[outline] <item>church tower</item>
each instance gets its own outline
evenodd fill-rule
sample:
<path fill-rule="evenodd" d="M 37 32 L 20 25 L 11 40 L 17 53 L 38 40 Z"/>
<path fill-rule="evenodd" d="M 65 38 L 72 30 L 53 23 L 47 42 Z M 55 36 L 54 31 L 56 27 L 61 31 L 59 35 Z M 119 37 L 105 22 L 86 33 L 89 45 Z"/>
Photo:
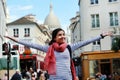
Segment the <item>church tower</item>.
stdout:
<path fill-rule="evenodd" d="M 54 29 L 62 27 L 61 26 L 59 20 L 55 14 L 54 13 L 52 4 L 50 4 L 50 11 L 48 15 L 46 17 L 44 23 L 44 25 L 48 27 L 50 33 L 51 32 L 54 30 Z"/>

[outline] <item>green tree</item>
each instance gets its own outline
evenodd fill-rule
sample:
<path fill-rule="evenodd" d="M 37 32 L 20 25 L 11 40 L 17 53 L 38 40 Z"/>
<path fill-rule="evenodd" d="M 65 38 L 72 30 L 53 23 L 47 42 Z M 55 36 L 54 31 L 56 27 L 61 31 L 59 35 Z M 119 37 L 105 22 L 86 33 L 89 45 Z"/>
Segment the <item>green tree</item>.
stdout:
<path fill-rule="evenodd" d="M 112 46 L 111 50 L 115 50 L 113 51 L 118 52 L 120 48 L 120 38 L 116 37 L 115 37 L 112 42 Z"/>

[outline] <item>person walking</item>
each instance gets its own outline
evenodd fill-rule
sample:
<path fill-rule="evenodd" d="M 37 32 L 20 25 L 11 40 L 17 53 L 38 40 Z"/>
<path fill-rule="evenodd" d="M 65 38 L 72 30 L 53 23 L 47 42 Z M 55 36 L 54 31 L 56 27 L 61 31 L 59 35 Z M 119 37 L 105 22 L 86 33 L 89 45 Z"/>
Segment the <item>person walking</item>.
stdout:
<path fill-rule="evenodd" d="M 26 76 L 27 80 L 31 80 L 32 75 L 31 77 L 31 75 L 33 71 L 33 68 L 31 66 L 27 72 L 26 71 Z"/>
<path fill-rule="evenodd" d="M 19 70 L 16 70 L 15 74 L 11 77 L 11 80 L 22 80 L 22 77 Z"/>
<path fill-rule="evenodd" d="M 49 44 L 50 45 L 41 45 L 36 43 L 32 43 L 27 41 L 19 40 L 17 40 L 11 37 L 7 36 L 5 36 L 5 37 L 14 41 L 18 43 L 32 48 L 37 49 L 41 51 L 46 52 L 45 63 L 44 67 L 45 69 L 46 70 L 47 70 L 50 77 L 49 76 L 49 80 L 76 80 L 76 74 L 74 69 L 74 65 L 71 70 L 71 65 L 73 65 L 73 63 L 71 63 L 70 52 L 67 47 L 69 44 L 71 51 L 72 52 L 77 49 L 89 44 L 95 41 L 102 39 L 106 36 L 111 36 L 111 32 L 110 31 L 106 32 L 103 33 L 94 38 L 84 41 L 76 42 L 77 43 L 67 44 L 66 42 L 65 31 L 63 29 L 59 28 L 58 28 L 54 30 L 53 30 L 52 34 L 52 38 Z"/>
<path fill-rule="evenodd" d="M 0 80 L 8 80 L 8 76 L 7 73 L 5 73 L 3 78 Z"/>

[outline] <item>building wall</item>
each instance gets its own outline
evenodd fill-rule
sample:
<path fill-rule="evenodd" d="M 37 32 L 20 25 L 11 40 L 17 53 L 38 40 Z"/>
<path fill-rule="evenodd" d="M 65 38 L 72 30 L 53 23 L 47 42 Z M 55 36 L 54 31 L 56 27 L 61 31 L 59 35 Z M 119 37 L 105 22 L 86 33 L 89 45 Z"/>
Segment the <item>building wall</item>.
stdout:
<path fill-rule="evenodd" d="M 0 0 L 0 57 L 2 57 L 2 43 L 5 41 L 3 36 L 5 35 L 6 29 L 6 1 L 4 0 Z"/>
<path fill-rule="evenodd" d="M 13 30 L 14 28 L 18 28 L 19 30 L 19 37 L 18 37 L 15 39 L 27 40 L 32 42 L 35 43 L 39 44 L 44 45 L 46 40 L 50 38 L 46 35 L 44 34 L 43 33 L 40 29 L 39 29 L 37 25 L 33 24 L 26 24 L 22 25 L 21 24 L 17 25 L 8 25 L 8 34 L 9 36 L 13 36 Z M 30 36 L 28 37 L 24 37 L 24 29 L 26 28 L 30 28 Z M 33 54 L 38 54 L 36 53 L 44 55 L 43 52 L 40 51 L 35 49 L 31 48 L 31 50 Z M 16 43 L 11 41 L 12 44 L 16 44 Z M 24 46 L 19 44 L 20 47 L 19 48 Z M 19 52 L 22 54 L 24 50 L 23 48 L 23 51 Z"/>
<path fill-rule="evenodd" d="M 71 25 L 69 27 L 71 31 L 71 43 L 74 43 L 80 41 L 81 39 L 80 31 L 81 31 L 79 19 L 80 17 L 79 13 L 77 11 L 75 18 L 74 16 L 71 20 Z M 75 50 L 73 53 L 73 57 L 77 57 L 80 56 L 81 50 L 79 49 Z"/>
<path fill-rule="evenodd" d="M 86 40 L 94 37 L 98 35 L 104 31 L 111 30 L 111 27 L 109 26 L 110 22 L 109 13 L 112 12 L 116 12 L 116 11 L 118 12 L 119 26 L 116 27 L 120 27 L 120 11 L 119 6 L 120 8 L 120 1 L 118 0 L 117 2 L 111 3 L 107 1 L 109 0 L 98 0 L 99 4 L 93 5 L 90 4 L 90 1 L 92 0 L 80 0 L 80 17 L 81 15 L 80 19 L 81 35 L 82 40 Z M 91 28 L 91 14 L 99 14 L 100 24 L 100 28 L 94 29 Z M 111 39 L 110 37 L 106 37 L 102 40 L 101 41 L 101 50 L 110 50 L 111 48 Z M 84 51 L 91 51 L 92 49 L 92 44 L 90 44 L 84 47 L 83 48 Z"/>

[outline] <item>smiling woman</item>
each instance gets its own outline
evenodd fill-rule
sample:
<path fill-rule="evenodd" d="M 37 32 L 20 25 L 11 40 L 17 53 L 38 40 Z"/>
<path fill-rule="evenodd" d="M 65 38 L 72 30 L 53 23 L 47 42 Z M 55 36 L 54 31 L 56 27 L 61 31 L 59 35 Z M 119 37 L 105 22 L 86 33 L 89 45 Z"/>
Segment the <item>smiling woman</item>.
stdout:
<path fill-rule="evenodd" d="M 65 31 L 59 28 L 55 30 L 52 32 L 52 39 L 50 43 L 48 44 L 50 45 L 54 42 L 56 42 L 60 44 L 64 43 L 65 41 Z"/>
<path fill-rule="evenodd" d="M 52 35 L 52 39 L 49 44 L 50 45 L 42 45 L 29 42 L 14 39 L 8 36 L 5 36 L 5 37 L 14 41 L 20 44 L 30 47 L 40 50 L 47 53 L 46 54 L 46 55 L 44 63 L 45 63 L 44 68 L 47 72 L 48 71 L 49 76 L 50 74 L 50 80 L 78 80 L 76 78 L 75 68 L 72 68 L 71 70 L 71 64 L 72 66 L 71 60 L 70 53 L 76 50 L 77 49 L 89 44 L 95 41 L 102 39 L 106 36 L 110 36 L 111 34 L 111 32 L 105 32 L 96 37 L 92 39 L 80 42 L 72 43 L 72 44 L 67 44 L 65 38 L 66 40 L 65 35 L 65 31 L 63 29 L 59 28 L 58 28 L 54 30 L 53 29 Z M 69 45 L 69 46 L 71 50 L 71 52 L 69 51 L 67 47 L 68 45 Z"/>

